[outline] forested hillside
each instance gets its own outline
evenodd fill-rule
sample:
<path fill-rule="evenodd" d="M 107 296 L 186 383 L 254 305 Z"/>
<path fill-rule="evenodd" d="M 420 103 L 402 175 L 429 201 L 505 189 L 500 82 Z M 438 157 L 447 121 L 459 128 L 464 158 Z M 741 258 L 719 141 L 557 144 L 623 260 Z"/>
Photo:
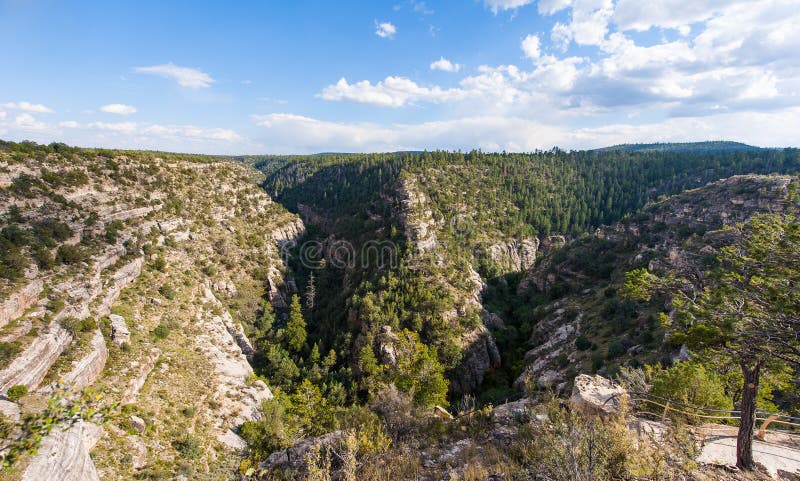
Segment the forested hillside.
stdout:
<path fill-rule="evenodd" d="M 798 150 L 735 148 L 738 144 L 702 143 L 690 149 L 676 148 L 566 152 L 557 150 L 527 154 L 452 153 L 342 154 L 249 159 L 266 173 L 265 189 L 290 210 L 300 213 L 310 227 L 309 238 L 327 247 L 342 239 L 354 244 L 354 256 L 363 252 L 358 247 L 369 241 L 396 242 L 399 262 L 392 266 L 377 266 L 372 259 L 344 269 L 327 262 L 313 268 L 295 263 L 303 293 L 313 274 L 314 304 L 308 344 L 335 348 L 351 382 L 359 400 L 367 394 L 371 370 L 387 376 L 380 353 L 399 328 L 418 333 L 423 344 L 433 346 L 450 385 L 449 394 L 479 393 L 488 399 L 499 396 L 513 396 L 512 382 L 523 372 L 528 341 L 543 303 L 560 296 L 517 298 L 516 285 L 538 257 L 602 225 L 622 220 L 647 204 L 679 192 L 737 174 L 791 173 L 800 171 Z M 602 271 L 607 253 L 601 249 L 582 259 Z M 480 330 L 485 323 L 495 334 L 488 337 Z M 498 360 L 496 342 L 506 359 Z M 364 363 L 371 364 L 376 360 L 376 368 L 363 369 Z M 486 376 L 488 384 L 478 387 Z"/>
<path fill-rule="evenodd" d="M 418 479 L 528 479 L 561 463 L 561 454 L 548 448 L 588 432 L 603 438 L 602 468 L 634 476 L 684 475 L 693 467 L 692 455 L 679 438 L 659 447 L 632 441 L 623 418 L 605 425 L 575 417 L 555 403 L 539 404 L 550 394 L 566 394 L 579 374 L 600 374 L 727 410 L 742 398 L 740 380 L 730 365 L 675 363 L 690 356 L 682 337 L 668 334 L 666 326 L 675 315 L 669 294 L 636 300 L 624 294 L 627 273 L 645 268 L 659 275 L 694 273 L 702 281 L 732 237 L 727 229 L 766 211 L 791 218 L 796 208 L 800 150 L 758 149 L 712 143 L 570 152 L 555 150 L 530 154 L 438 152 L 296 156 L 219 157 L 4 143 L 0 144 L 0 293 L 1 455 L 11 479 L 167 479 L 175 473 L 193 479 L 326 479 L 330 472 L 347 472 L 351 479 Z M 759 407 L 793 413 L 796 408 L 792 370 L 766 373 L 758 399 Z M 578 427 L 567 433 L 539 424 L 541 415 Z M 662 454 L 670 460 L 652 467 L 634 460 Z M 700 385 L 686 395 L 682 379 Z"/>

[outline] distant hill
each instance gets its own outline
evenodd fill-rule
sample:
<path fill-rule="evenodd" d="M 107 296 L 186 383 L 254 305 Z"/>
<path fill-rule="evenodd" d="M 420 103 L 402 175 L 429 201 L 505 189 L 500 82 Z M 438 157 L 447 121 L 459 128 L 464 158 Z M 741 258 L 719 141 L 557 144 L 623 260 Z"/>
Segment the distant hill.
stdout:
<path fill-rule="evenodd" d="M 596 149 L 596 151 L 610 151 L 643 152 L 651 151 L 658 152 L 685 152 L 702 153 L 764 150 L 762 148 L 738 142 L 728 141 L 706 141 L 704 142 L 676 143 L 654 143 L 632 144 L 623 144 Z"/>

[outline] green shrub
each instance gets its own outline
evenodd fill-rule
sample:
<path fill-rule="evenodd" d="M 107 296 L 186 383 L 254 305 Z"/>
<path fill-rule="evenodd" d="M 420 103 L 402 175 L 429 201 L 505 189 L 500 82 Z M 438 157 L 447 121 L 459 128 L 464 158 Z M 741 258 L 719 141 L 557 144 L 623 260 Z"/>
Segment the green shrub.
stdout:
<path fill-rule="evenodd" d="M 56 255 L 56 262 L 60 264 L 74 264 L 85 261 L 88 257 L 88 255 L 79 245 L 62 244 L 58 249 Z"/>
<path fill-rule="evenodd" d="M 726 396 L 723 383 L 719 376 L 708 370 L 700 363 L 688 361 L 678 363 L 667 369 L 657 371 L 653 374 L 650 394 L 682 403 L 705 408 L 728 411 L 733 409 L 733 401 Z M 688 412 L 694 412 L 690 408 Z"/>
<path fill-rule="evenodd" d="M 589 349 L 590 348 L 592 344 L 590 340 L 588 338 L 583 335 L 581 335 L 575 340 L 575 344 L 576 348 L 580 351 L 584 351 Z"/>
<path fill-rule="evenodd" d="M 186 434 L 186 435 L 172 442 L 173 447 L 183 456 L 190 459 L 198 457 L 202 452 L 200 442 L 198 438 L 191 434 Z"/>
<path fill-rule="evenodd" d="M 168 337 L 170 333 L 170 329 L 167 325 L 163 324 L 159 324 L 152 332 L 153 336 L 157 339 L 164 339 Z"/>
<path fill-rule="evenodd" d="M 176 295 L 176 292 L 174 288 L 173 288 L 171 284 L 163 284 L 159 289 L 159 293 L 166 298 L 170 300 L 174 299 Z"/>
<path fill-rule="evenodd" d="M 7 396 L 11 401 L 16 402 L 21 398 L 28 394 L 28 388 L 24 385 L 16 385 L 9 388 L 7 392 Z"/>
<path fill-rule="evenodd" d="M 616 340 L 611 343 L 608 347 L 607 355 L 607 359 L 611 360 L 621 356 L 621 355 L 625 354 L 626 350 L 624 346 L 620 341 Z"/>
<path fill-rule="evenodd" d="M 21 347 L 18 341 L 14 341 L 10 342 L 0 342 L 0 362 L 4 363 L 12 358 L 21 351 Z"/>

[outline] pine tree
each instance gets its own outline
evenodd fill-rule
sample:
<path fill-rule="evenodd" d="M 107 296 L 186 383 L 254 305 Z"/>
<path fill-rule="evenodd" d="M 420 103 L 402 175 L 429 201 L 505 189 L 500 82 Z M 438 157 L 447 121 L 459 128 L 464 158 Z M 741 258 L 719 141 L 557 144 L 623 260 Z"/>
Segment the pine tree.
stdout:
<path fill-rule="evenodd" d="M 297 295 L 293 295 L 290 307 L 290 315 L 285 329 L 284 336 L 287 347 L 290 351 L 297 353 L 302 349 L 306 341 L 307 336 L 306 325 L 299 299 Z"/>

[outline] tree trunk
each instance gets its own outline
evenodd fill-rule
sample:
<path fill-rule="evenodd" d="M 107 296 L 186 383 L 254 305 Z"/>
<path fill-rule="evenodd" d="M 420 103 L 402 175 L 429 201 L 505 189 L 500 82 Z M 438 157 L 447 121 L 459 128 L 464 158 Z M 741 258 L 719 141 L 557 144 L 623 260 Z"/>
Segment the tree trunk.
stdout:
<path fill-rule="evenodd" d="M 753 435 L 756 413 L 756 397 L 758 389 L 760 362 L 751 368 L 746 364 L 742 362 L 741 367 L 744 380 L 740 411 L 741 417 L 739 429 L 737 437 L 737 467 L 746 470 L 752 470 L 754 466 L 752 450 Z"/>

